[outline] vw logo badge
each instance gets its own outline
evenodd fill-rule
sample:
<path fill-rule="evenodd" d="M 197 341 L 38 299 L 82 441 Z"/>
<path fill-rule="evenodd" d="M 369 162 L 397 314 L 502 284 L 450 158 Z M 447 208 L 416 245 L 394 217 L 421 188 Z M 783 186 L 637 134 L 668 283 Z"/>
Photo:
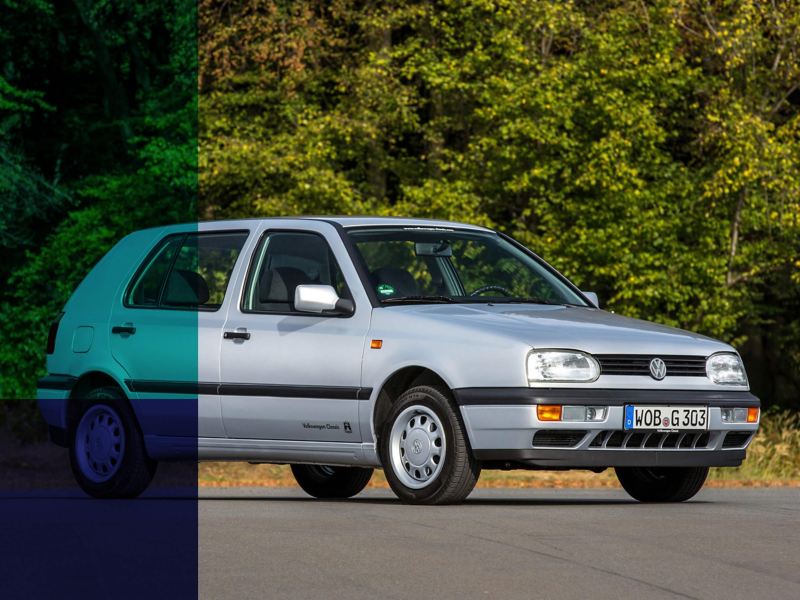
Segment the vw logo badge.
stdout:
<path fill-rule="evenodd" d="M 415 454 L 420 454 L 422 450 L 422 445 L 420 441 L 415 439 L 412 445 L 412 452 Z"/>
<path fill-rule="evenodd" d="M 663 380 L 666 375 L 667 368 L 665 362 L 660 358 L 655 358 L 650 361 L 649 366 L 650 373 L 653 378 L 657 380 Z"/>

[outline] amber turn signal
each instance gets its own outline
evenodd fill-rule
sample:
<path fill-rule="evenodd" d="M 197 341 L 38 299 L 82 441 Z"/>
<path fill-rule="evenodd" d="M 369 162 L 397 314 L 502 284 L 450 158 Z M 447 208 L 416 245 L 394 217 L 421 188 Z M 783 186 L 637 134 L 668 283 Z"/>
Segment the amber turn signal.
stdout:
<path fill-rule="evenodd" d="M 758 422 L 759 414 L 759 407 L 749 407 L 747 415 L 747 423 L 754 423 Z"/>
<path fill-rule="evenodd" d="M 540 421 L 560 421 L 562 416 L 562 405 L 537 405 L 537 416 Z"/>
<path fill-rule="evenodd" d="M 370 348 L 373 349 L 381 349 L 382 347 L 382 340 L 378 339 L 373 339 L 370 344 Z"/>

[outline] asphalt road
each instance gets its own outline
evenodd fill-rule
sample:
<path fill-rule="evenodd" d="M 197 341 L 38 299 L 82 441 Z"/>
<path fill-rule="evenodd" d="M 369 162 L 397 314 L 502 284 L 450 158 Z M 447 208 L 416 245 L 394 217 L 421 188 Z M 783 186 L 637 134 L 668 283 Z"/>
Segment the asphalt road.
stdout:
<path fill-rule="evenodd" d="M 367 492 L 348 502 L 313 501 L 297 490 L 246 489 L 238 490 L 202 490 L 199 511 L 199 598 L 301 598 L 342 599 L 547 598 L 560 599 L 649 598 L 800 599 L 800 489 L 735 489 L 702 491 L 693 501 L 678 505 L 642 505 L 631 501 L 622 491 L 588 490 L 478 490 L 460 507 L 416 507 L 400 505 L 389 492 Z"/>

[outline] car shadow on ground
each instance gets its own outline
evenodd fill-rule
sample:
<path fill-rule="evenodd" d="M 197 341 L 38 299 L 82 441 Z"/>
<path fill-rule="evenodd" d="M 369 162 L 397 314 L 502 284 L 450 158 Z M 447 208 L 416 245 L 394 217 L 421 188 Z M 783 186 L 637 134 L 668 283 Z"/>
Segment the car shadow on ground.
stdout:
<path fill-rule="evenodd" d="M 118 499 L 106 500 L 90 498 L 78 489 L 63 489 L 16 491 L 0 490 L 0 504 L 11 501 L 28 501 L 33 502 L 52 501 L 70 503 L 91 502 L 108 506 L 130 503 L 177 502 L 185 501 L 213 504 L 221 502 L 257 502 L 265 504 L 277 503 L 331 505 L 375 506 L 390 505 L 404 506 L 398 498 L 392 496 L 378 497 L 359 497 L 348 499 L 317 499 L 310 497 L 288 494 L 277 495 L 270 492 L 263 494 L 254 493 L 242 494 L 231 493 L 207 495 L 195 488 L 187 487 L 174 489 L 154 489 L 135 499 Z M 468 498 L 459 505 L 462 508 L 496 506 L 546 506 L 561 507 L 576 506 L 580 507 L 593 506 L 629 506 L 633 505 L 648 506 L 629 498 L 576 497 L 558 498 L 558 491 L 554 490 L 553 497 L 526 497 L 513 489 L 514 497 L 488 497 Z M 709 504 L 709 502 L 701 499 L 693 499 L 690 504 Z M 490 491 L 496 494 L 503 494 L 506 490 L 499 489 Z"/>
<path fill-rule="evenodd" d="M 218 495 L 208 496 L 200 494 L 199 500 L 204 503 L 227 502 L 249 502 L 311 504 L 380 505 L 404 505 L 399 499 L 394 497 L 366 497 L 362 498 L 322 500 L 309 497 L 266 495 Z M 463 507 L 480 506 L 594 506 L 635 505 L 639 503 L 629 498 L 610 499 L 606 498 L 543 498 L 539 497 L 533 498 L 516 497 L 512 498 L 468 498 L 458 506 Z"/>

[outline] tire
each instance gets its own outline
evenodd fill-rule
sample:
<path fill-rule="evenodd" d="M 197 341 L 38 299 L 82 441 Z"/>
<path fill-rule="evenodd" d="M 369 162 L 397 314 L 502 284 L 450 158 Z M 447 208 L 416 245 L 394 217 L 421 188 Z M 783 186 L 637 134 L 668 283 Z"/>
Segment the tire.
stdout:
<path fill-rule="evenodd" d="M 667 467 L 657 468 L 619 467 L 615 469 L 619 482 L 628 494 L 640 502 L 659 502 L 666 503 L 686 501 L 696 495 L 703 486 L 709 471 L 708 467 L 671 468 Z"/>
<path fill-rule="evenodd" d="M 373 472 L 372 468 L 322 466 L 314 465 L 291 465 L 292 472 L 297 482 L 306 493 L 313 497 L 321 499 L 345 499 L 355 496 L 363 490 L 371 479 Z"/>
<path fill-rule="evenodd" d="M 392 489 L 403 503 L 437 505 L 460 503 L 467 497 L 476 484 L 480 474 L 480 466 L 473 456 L 460 415 L 450 399 L 448 391 L 437 387 L 424 385 L 411 388 L 402 394 L 392 406 L 382 427 L 379 439 L 379 451 L 386 477 Z"/>
<path fill-rule="evenodd" d="M 114 387 L 103 387 L 91 391 L 81 403 L 78 417 L 72 425 L 69 436 L 70 444 L 70 461 L 73 474 L 80 488 L 89 495 L 96 498 L 133 498 L 138 496 L 147 488 L 156 472 L 157 463 L 147 456 L 142 435 L 130 406 L 121 391 Z"/>

